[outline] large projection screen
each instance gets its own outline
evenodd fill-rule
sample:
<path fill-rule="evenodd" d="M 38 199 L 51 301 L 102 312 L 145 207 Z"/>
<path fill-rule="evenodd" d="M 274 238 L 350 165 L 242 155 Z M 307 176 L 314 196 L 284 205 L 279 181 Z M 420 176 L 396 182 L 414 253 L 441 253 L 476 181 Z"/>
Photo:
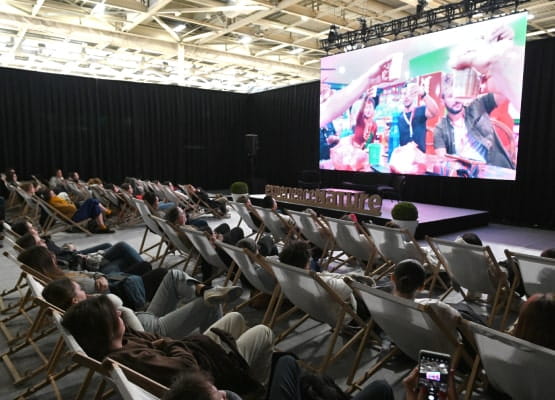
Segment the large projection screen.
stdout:
<path fill-rule="evenodd" d="M 326 57 L 321 62 L 320 119 L 320 169 L 346 171 L 409 174 L 511 180 L 515 179 L 518 153 L 521 95 L 526 35 L 527 13 L 518 13 L 485 21 Z"/>

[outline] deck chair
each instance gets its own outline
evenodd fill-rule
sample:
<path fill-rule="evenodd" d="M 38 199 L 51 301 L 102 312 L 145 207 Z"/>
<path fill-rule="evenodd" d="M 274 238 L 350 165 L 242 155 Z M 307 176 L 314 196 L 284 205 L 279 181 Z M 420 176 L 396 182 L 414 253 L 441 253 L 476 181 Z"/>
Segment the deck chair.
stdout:
<path fill-rule="evenodd" d="M 139 211 L 133 200 L 133 198 L 130 194 L 123 191 L 117 193 L 111 192 L 116 196 L 119 205 L 118 222 L 121 225 L 136 225 L 142 222 L 143 220 Z"/>
<path fill-rule="evenodd" d="M 25 274 L 21 272 L 13 287 L 0 291 L 0 313 L 5 314 L 9 313 L 19 306 L 19 302 L 23 297 L 25 293 L 25 288 L 27 287 L 27 283 L 25 279 Z M 15 241 L 20 236 L 16 233 L 15 233 L 7 223 L 3 222 L 5 235 L 6 240 L 11 242 L 14 247 L 16 246 Z M 9 252 L 4 252 L 4 254 L 7 258 L 11 258 Z"/>
<path fill-rule="evenodd" d="M 423 349 L 445 353 L 452 355 L 455 363 L 462 356 L 468 365 L 472 365 L 472 359 L 463 349 L 456 328 L 448 327 L 428 305 L 418 304 L 410 300 L 394 296 L 390 293 L 355 282 L 349 282 L 349 284 L 366 305 L 372 316 L 372 321 L 378 325 L 390 338 L 395 346 L 379 360 L 358 380 L 351 384 L 357 388 L 383 366 L 385 362 L 400 351 L 418 363 L 419 351 Z M 358 366 L 358 359 L 351 372 L 348 382 L 352 382 Z"/>
<path fill-rule="evenodd" d="M 553 374 L 555 370 L 555 351 L 489 328 L 470 322 L 469 323 L 470 328 L 474 334 L 478 349 L 480 359 L 489 381 L 495 388 L 509 395 L 512 400 L 532 400 L 555 399 L 555 387 L 553 383 Z M 471 389 L 466 391 L 471 395 Z"/>
<path fill-rule="evenodd" d="M 444 266 L 458 290 L 467 302 L 476 300 L 469 297 L 468 292 L 486 293 L 494 298 L 487 322 L 487 326 L 492 326 L 494 316 L 500 310 L 505 308 L 500 326 L 501 330 L 505 324 L 514 290 L 517 283 L 517 278 L 510 288 L 505 275 L 500 268 L 494 255 L 489 246 L 481 246 L 444 240 L 430 237 L 425 237 L 440 262 Z M 462 288 L 466 289 L 465 293 Z"/>
<path fill-rule="evenodd" d="M 66 179 L 65 183 L 66 189 L 72 201 L 76 202 L 80 202 L 92 197 L 91 192 L 84 186 L 75 182 Z"/>
<path fill-rule="evenodd" d="M 309 318 L 328 325 L 333 331 L 329 339 L 328 348 L 320 365 L 316 367 L 310 365 L 306 366 L 322 373 L 339 357 L 357 341 L 361 339 L 366 330 L 362 329 L 335 351 L 336 343 L 346 318 L 355 320 L 361 327 L 366 325 L 349 304 L 341 299 L 337 293 L 332 289 L 313 271 L 301 269 L 275 261 L 268 260 L 284 296 L 306 314 L 275 339 L 275 344 L 282 340 Z M 358 358 L 363 349 L 361 346 L 354 358 Z"/>
<path fill-rule="evenodd" d="M 139 251 L 140 254 L 144 254 L 150 257 L 152 262 L 160 259 L 163 246 L 168 243 L 163 231 L 158 225 L 156 221 L 153 220 L 151 212 L 148 206 L 140 199 L 132 198 L 133 202 L 140 214 L 145 224 L 145 229 Z M 158 236 L 157 241 L 149 247 L 146 247 L 146 240 L 149 234 L 150 233 Z M 156 251 L 155 255 L 149 253 L 150 250 Z M 167 246 L 166 248 L 166 254 L 167 252 Z"/>
<path fill-rule="evenodd" d="M 301 234 L 310 242 L 322 250 L 322 266 L 327 267 L 334 260 L 333 251 L 336 250 L 336 243 L 328 225 L 318 217 L 315 213 L 294 211 L 295 210 L 286 210 L 287 214 L 292 218 Z"/>
<path fill-rule="evenodd" d="M 294 234 L 294 227 L 290 225 L 284 218 L 284 217 L 277 212 L 272 210 L 257 206 L 253 206 L 253 208 L 260 217 L 266 229 L 270 231 L 275 243 L 281 242 L 284 243 L 288 242 Z"/>
<path fill-rule="evenodd" d="M 52 235 L 52 234 L 69 230 L 79 230 L 89 236 L 93 234 L 86 228 L 87 224 L 90 220 L 90 218 L 79 222 L 76 222 L 59 211 L 41 198 L 33 194 L 32 198 L 46 215 L 46 217 L 42 225 L 42 233 L 45 235 Z"/>
<path fill-rule="evenodd" d="M 10 307 L 10 313 L 0 320 L 0 330 L 6 338 L 8 344 L 15 344 L 25 337 L 28 331 L 33 324 L 34 317 L 31 311 L 37 307 L 32 289 L 28 284 L 27 275 L 33 275 L 38 281 L 44 285 L 51 280 L 39 272 L 21 263 L 12 255 L 5 251 L 3 255 L 10 259 L 22 269 L 20 279 L 24 279 L 27 283 L 27 287 L 24 294 L 20 298 L 14 305 Z M 12 326 L 17 324 L 16 329 Z"/>
<path fill-rule="evenodd" d="M 439 275 L 440 267 L 438 263 L 431 260 L 409 231 L 405 229 L 387 227 L 369 223 L 364 223 L 363 225 L 370 235 L 386 261 L 392 264 L 396 264 L 406 259 L 414 259 L 420 262 L 430 275 L 426 280 L 425 284 L 429 285 L 429 294 L 431 296 L 437 282 L 439 282 L 445 292 L 450 288 Z"/>
<path fill-rule="evenodd" d="M 17 195 L 21 198 L 23 202 L 23 206 L 19 214 L 20 217 L 26 217 L 30 219 L 34 225 L 39 226 L 40 208 L 37 203 L 33 200 L 32 196 L 19 187 L 15 187 L 14 190 Z"/>
<path fill-rule="evenodd" d="M 214 247 L 204 232 L 198 231 L 194 228 L 185 226 L 183 230 L 185 234 L 192 244 L 200 256 L 197 263 L 200 262 L 200 257 L 206 262 L 216 268 L 217 270 L 209 280 L 211 280 L 225 272 L 231 272 L 233 268 L 229 268 L 222 260 L 219 256 Z"/>
<path fill-rule="evenodd" d="M 250 211 L 247 205 L 243 203 L 235 202 L 231 201 L 230 204 L 233 209 L 237 212 L 240 218 L 237 226 L 241 225 L 241 221 L 244 221 L 248 227 L 253 232 L 246 237 L 251 237 L 254 233 L 254 240 L 256 241 L 260 238 L 264 231 L 264 225 L 261 221 L 259 226 L 256 225 L 249 212 Z M 255 212 L 254 210 L 251 211 Z"/>
<path fill-rule="evenodd" d="M 161 399 L 169 389 L 165 386 L 117 362 L 107 357 L 101 364 L 107 370 L 112 381 L 116 387 L 123 400 L 154 400 Z"/>
<path fill-rule="evenodd" d="M 207 202 L 200 197 L 189 185 L 183 185 L 179 187 L 181 187 L 185 192 L 191 200 L 194 210 L 201 214 L 211 214 L 217 218 L 224 218 L 226 213 L 222 213 L 222 211 L 213 207 Z M 204 211 L 203 213 L 201 210 L 202 208 Z"/>
<path fill-rule="evenodd" d="M 537 293 L 549 293 L 555 291 L 555 259 L 530 255 L 504 250 L 508 261 L 514 265 L 515 260 L 519 267 L 521 279 L 527 295 L 530 296 Z"/>
<path fill-rule="evenodd" d="M 380 258 L 385 259 L 371 237 L 355 222 L 348 220 L 344 220 L 327 217 L 325 219 L 328 224 L 338 246 L 349 256 L 361 261 L 365 275 L 369 275 L 376 260 Z M 386 262 L 381 265 L 373 271 L 371 275 L 377 278 L 386 273 L 390 264 Z"/>
<path fill-rule="evenodd" d="M 40 340 L 51 335 L 56 329 L 50 318 L 51 305 L 42 298 L 42 292 L 44 285 L 34 278 L 32 269 L 26 266 L 22 266 L 29 287 L 32 294 L 32 301 L 38 307 L 38 311 L 33 315 L 28 314 L 32 321 L 31 325 L 22 338 L 16 343 L 11 345 L 7 351 L 1 354 L 1 358 L 12 377 L 15 385 L 20 384 L 34 377 L 43 371 L 48 367 L 50 355 L 45 354 L 39 345 Z M 17 367 L 14 357 L 26 348 L 32 349 L 36 359 L 38 359 L 38 365 L 34 361 L 32 367 L 26 366 L 25 370 Z"/>
<path fill-rule="evenodd" d="M 275 321 L 271 320 L 279 295 L 279 287 L 272 270 L 266 263 L 258 263 L 258 267 L 265 270 L 267 279 L 261 279 L 257 270 L 257 266 L 249 254 L 241 248 L 222 242 L 217 242 L 217 246 L 223 249 L 231 258 L 237 266 L 240 272 L 247 280 L 259 293 L 248 300 L 236 306 L 233 311 L 238 311 L 249 304 L 257 298 L 264 294 L 272 296 L 271 297 L 261 323 L 271 327 Z"/>
<path fill-rule="evenodd" d="M 189 262 L 195 253 L 194 249 L 184 242 L 176 231 L 174 227 L 167 221 L 163 219 L 153 215 L 151 217 L 158 225 L 161 228 L 173 249 L 177 250 L 183 259 L 168 267 L 168 268 L 172 268 L 176 267 L 182 263 L 184 263 L 183 270 L 185 270 Z"/>
<path fill-rule="evenodd" d="M 108 376 L 108 372 L 104 370 L 99 362 L 87 356 L 75 339 L 62 325 L 62 317 L 63 311 L 59 310 L 53 306 L 51 312 L 57 331 L 61 335 L 50 358 L 46 371 L 46 376 L 37 383 L 27 388 L 24 392 L 19 395 L 18 399 L 24 399 L 46 386 L 51 385 L 54 391 L 57 400 L 64 400 L 57 385 L 58 380 L 80 367 L 88 368 L 89 370 L 81 385 L 78 393 L 75 399 L 83 399 L 90 384 L 93 376 L 95 372 L 100 371 L 104 373 L 104 376 Z M 105 391 L 106 381 L 102 380 L 94 398 L 105 398 L 101 396 L 114 390 Z M 67 353 L 71 355 L 71 361 L 64 366 L 60 362 L 64 357 Z M 67 348 L 68 353 L 65 352 Z"/>

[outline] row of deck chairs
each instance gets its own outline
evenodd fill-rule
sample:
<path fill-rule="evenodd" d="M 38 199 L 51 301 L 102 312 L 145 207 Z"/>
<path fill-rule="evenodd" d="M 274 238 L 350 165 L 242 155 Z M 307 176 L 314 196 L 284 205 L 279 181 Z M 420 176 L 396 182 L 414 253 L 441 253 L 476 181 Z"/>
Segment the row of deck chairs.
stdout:
<path fill-rule="evenodd" d="M 263 322 L 274 327 L 281 316 L 278 311 L 280 302 L 285 297 L 306 314 L 298 322 L 303 322 L 310 318 L 326 324 L 332 329 L 326 353 L 316 370 L 324 371 L 339 357 L 358 345 L 349 381 L 354 389 L 358 387 L 394 354 L 401 352 L 416 360 L 417 350 L 424 348 L 449 353 L 466 363 L 473 365 L 473 374 L 466 379 L 467 395 L 471 392 L 474 382 L 472 375 L 476 376 L 481 367 L 485 369 L 487 378 L 492 385 L 508 393 L 514 398 L 553 398 L 553 392 L 547 379 L 552 368 L 555 358 L 554 352 L 525 342 L 491 329 L 470 324 L 480 357 L 473 360 L 461 348 L 460 339 L 455 332 L 448 332 L 429 308 L 356 283 L 352 284 L 353 290 L 357 290 L 374 318 L 360 332 L 336 350 L 336 342 L 342 340 L 338 331 L 346 315 L 354 319 L 358 318 L 316 274 L 275 262 L 264 262 L 263 258 L 229 245 L 218 243 L 237 264 L 240 270 L 255 287 L 272 294 L 274 301 L 270 303 Z M 521 268 L 525 287 L 529 295 L 552 288 L 555 265 L 553 260 L 515 253 L 507 251 L 507 255 L 517 260 Z M 379 338 L 372 336 L 371 324 L 378 324 L 395 343 L 395 347 L 375 363 L 372 370 L 366 372 L 357 380 L 359 360 L 365 352 L 367 340 L 371 340 L 373 345 L 380 346 Z M 1 321 L 8 326 L 17 314 L 29 320 L 29 326 L 41 326 L 29 314 L 31 305 L 41 308 L 36 285 L 28 284 L 28 294 L 20 306 L 5 311 L 10 315 Z M 32 328 L 23 335 L 12 335 L 10 353 L 2 355 L 2 360 L 8 365 L 22 346 L 35 348 L 47 331 Z M 271 273 L 275 281 L 273 287 L 265 287 L 260 282 L 256 285 L 256 275 L 255 262 Z M 32 376 L 56 369 L 49 364 L 57 358 L 43 355 L 42 364 Z M 61 376 L 50 374 L 46 380 L 27 388 L 29 395 Z M 15 286 L 22 290 L 21 280 L 26 280 L 30 273 L 38 281 L 46 279 L 22 266 L 22 277 Z M 526 385 L 511 385 L 516 375 L 527 381 Z M 198 237 L 199 242 L 206 244 L 206 238 L 200 231 L 189 238 Z M 277 340 L 281 341 L 295 330 L 291 329 L 278 335 Z M 14 373 L 14 379 L 24 383 L 26 373 L 19 373 L 19 378 Z M 523 370 L 535 370 L 531 377 L 523 377 Z M 452 248 L 463 251 L 458 245 Z M 99 371 L 108 371 L 100 366 Z"/>
<path fill-rule="evenodd" d="M 551 398 L 555 390 L 547 383 L 555 362 L 555 352 L 518 339 L 499 331 L 461 319 L 456 327 L 451 327 L 441 320 L 431 307 L 400 298 L 383 291 L 354 282 L 348 283 L 364 302 L 373 317 L 367 324 L 363 322 L 316 273 L 296 268 L 277 262 L 267 261 L 262 257 L 228 244 L 219 244 L 236 262 L 241 272 L 252 285 L 262 293 L 272 294 L 271 300 L 261 322 L 275 329 L 281 302 L 285 297 L 295 306 L 293 310 L 301 310 L 304 314 L 291 327 L 276 336 L 276 343 L 281 342 L 304 322 L 310 319 L 328 325 L 331 331 L 328 340 L 327 348 L 318 365 L 306 364 L 318 372 L 325 371 L 336 359 L 350 350 L 354 360 L 348 381 L 352 390 L 359 388 L 393 356 L 402 353 L 418 363 L 418 350 L 425 349 L 451 354 L 456 363 L 464 363 L 469 374 L 464 376 L 459 386 L 460 391 L 466 390 L 466 398 L 470 398 L 478 376 L 481 383 L 489 382 L 492 386 L 509 394 L 516 399 L 532 399 Z M 527 270 L 527 277 L 536 276 L 530 282 L 534 287 L 530 294 L 553 287 L 554 281 L 547 281 L 544 277 L 555 271 L 555 260 L 507 252 Z M 341 345 L 336 345 L 342 339 L 339 333 L 346 315 L 365 327 Z M 359 371 L 360 362 L 369 344 L 384 351 L 367 372 Z M 515 384 L 515 376 L 521 368 L 532 368 L 527 364 L 541 366 L 541 372 L 525 384 Z M 391 349 L 381 348 L 380 338 L 374 334 L 372 328 L 375 323 L 384 331 L 394 344 Z M 275 280 L 272 285 L 261 281 L 254 264 L 271 273 Z M 472 332 L 472 337 L 466 339 L 475 346 L 476 358 L 462 345 L 464 332 Z M 483 367 L 487 371 L 485 375 L 479 373 Z M 248 301 L 235 308 L 240 310 Z M 541 275 L 542 283 L 537 282 Z M 529 265 L 535 260 L 535 266 Z"/>
<path fill-rule="evenodd" d="M 24 399 L 38 392 L 46 386 L 51 387 L 57 399 L 65 399 L 67 395 L 59 385 L 61 379 L 79 369 L 87 371 L 82 380 L 75 398 L 80 399 L 91 398 L 92 392 L 91 385 L 95 374 L 102 378 L 95 392 L 95 398 L 104 398 L 116 389 L 124 399 L 152 400 L 159 399 L 167 392 L 168 388 L 111 359 L 105 359 L 102 363 L 88 356 L 74 338 L 61 324 L 63 311 L 49 303 L 42 297 L 42 289 L 49 279 L 22 263 L 20 267 L 28 290 L 15 314 L 20 317 L 24 315 L 28 323 L 24 334 L 10 344 L 10 348 L 0 356 L 16 386 L 28 385 L 13 398 Z M 35 355 L 35 364 L 25 369 L 18 367 L 18 355 L 29 363 L 29 350 Z M 47 337 L 58 338 L 53 348 L 47 344 Z M 34 312 L 26 306 L 29 302 L 33 306 Z"/>

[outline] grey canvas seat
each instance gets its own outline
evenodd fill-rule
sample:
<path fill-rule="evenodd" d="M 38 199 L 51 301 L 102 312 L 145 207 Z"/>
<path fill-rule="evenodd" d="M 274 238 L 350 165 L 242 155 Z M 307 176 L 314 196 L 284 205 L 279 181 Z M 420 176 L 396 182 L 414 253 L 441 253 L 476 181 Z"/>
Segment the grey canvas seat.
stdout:
<path fill-rule="evenodd" d="M 164 245 L 168 243 L 164 233 L 157 223 L 152 217 L 151 211 L 145 202 L 139 199 L 134 198 L 132 199 L 145 224 L 145 229 L 139 250 L 139 253 L 148 255 L 154 261 L 160 259 L 161 252 Z M 158 236 L 154 244 L 148 247 L 147 248 L 146 240 L 149 234 L 150 233 Z M 155 255 L 148 253 L 151 250 L 156 251 Z"/>
<path fill-rule="evenodd" d="M 380 257 L 383 259 L 383 256 L 371 237 L 356 223 L 350 220 L 345 220 L 328 217 L 325 219 L 328 224 L 338 246 L 347 254 L 362 262 L 364 267 L 365 274 L 369 274 L 375 261 Z M 383 264 L 375 272 L 379 275 L 383 270 Z"/>
<path fill-rule="evenodd" d="M 335 349 L 343 324 L 348 320 L 353 319 L 362 327 L 366 324 L 356 313 L 348 302 L 344 301 L 341 297 L 314 272 L 287 265 L 280 262 L 269 260 L 268 262 L 271 266 L 284 296 L 295 306 L 306 314 L 292 326 L 276 338 L 276 343 L 284 338 L 303 323 L 310 318 L 317 321 L 328 325 L 333 331 L 328 340 L 328 346 L 321 364 L 314 368 L 319 372 L 323 372 L 340 356 L 363 336 L 365 329 L 360 329 L 356 334 L 339 348 Z M 356 359 L 359 354 L 355 354 Z"/>
<path fill-rule="evenodd" d="M 241 248 L 222 242 L 217 242 L 217 246 L 223 249 L 231 258 L 240 271 L 240 272 L 255 289 L 259 291 L 257 295 L 242 303 L 235 307 L 235 310 L 239 310 L 252 302 L 257 298 L 264 294 L 269 295 L 270 299 L 261 323 L 271 327 L 273 323 L 272 317 L 279 295 L 279 287 L 271 267 L 264 263 L 260 263 L 256 264 L 248 253 Z"/>
<path fill-rule="evenodd" d="M 534 344 L 499 331 L 495 330 L 470 322 L 469 326 L 473 333 L 478 349 L 481 364 L 485 370 L 489 383 L 499 390 L 507 394 L 514 400 L 536 400 L 555 399 L 555 387 L 552 383 L 555 369 L 555 350 Z"/>
<path fill-rule="evenodd" d="M 262 208 L 264 207 L 253 206 L 254 211 L 255 210 L 262 220 L 266 229 L 268 229 L 272 235 L 275 243 L 281 242 L 286 243 L 291 237 L 293 233 L 293 226 L 289 225 L 285 218 L 277 212 L 270 209 Z"/>
<path fill-rule="evenodd" d="M 170 245 L 173 246 L 173 249 L 177 250 L 182 258 L 183 259 L 179 261 L 168 267 L 173 268 L 183 263 L 184 263 L 183 269 L 185 270 L 189 262 L 195 253 L 193 248 L 185 243 L 181 238 L 178 233 L 172 225 L 166 220 L 153 215 L 151 217 L 158 225 L 164 233 Z"/>
<path fill-rule="evenodd" d="M 245 223 L 252 232 L 249 236 L 253 234 L 255 235 L 254 240 L 256 241 L 261 236 L 264 231 L 264 224 L 262 223 L 258 227 L 250 215 L 250 211 L 247 205 L 239 202 L 233 202 L 233 201 L 229 203 L 233 209 L 237 212 L 240 217 L 239 225 L 241 221 L 245 222 Z M 251 211 L 256 212 L 255 209 Z"/>
<path fill-rule="evenodd" d="M 549 293 L 555 291 L 555 260 L 550 258 L 542 257 L 509 251 L 505 249 L 505 253 L 509 262 L 516 260 L 518 264 L 523 284 L 527 295 L 530 296 L 537 293 Z"/>
<path fill-rule="evenodd" d="M 452 325 L 441 319 L 431 306 L 420 304 L 410 300 L 395 296 L 384 291 L 354 282 L 348 283 L 362 300 L 371 314 L 373 323 L 375 323 L 384 331 L 394 344 L 393 348 L 377 361 L 354 385 L 358 387 L 378 370 L 385 362 L 399 351 L 418 363 L 419 350 L 424 349 L 449 354 L 453 356 L 462 356 L 468 364 L 472 364 L 471 358 L 462 348 L 462 343 L 457 328 L 458 324 Z M 356 371 L 352 371 L 353 377 Z"/>
<path fill-rule="evenodd" d="M 427 241 L 450 276 L 460 287 L 459 291 L 467 301 L 474 301 L 468 292 L 484 293 L 494 299 L 492 303 L 487 323 L 488 327 L 492 325 L 495 314 L 504 308 L 503 317 L 500 326 L 504 326 L 509 309 L 510 301 L 514 292 L 514 282 L 512 287 L 509 286 L 505 273 L 501 271 L 496 259 L 489 246 L 480 246 L 427 237 Z"/>

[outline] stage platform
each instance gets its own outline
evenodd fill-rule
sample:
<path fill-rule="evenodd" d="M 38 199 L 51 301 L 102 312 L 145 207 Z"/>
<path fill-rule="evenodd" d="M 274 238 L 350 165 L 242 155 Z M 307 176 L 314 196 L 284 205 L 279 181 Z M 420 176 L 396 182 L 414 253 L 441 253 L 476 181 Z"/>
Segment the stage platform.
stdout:
<path fill-rule="evenodd" d="M 417 239 L 423 239 L 425 235 L 434 236 L 444 235 L 450 233 L 488 225 L 489 221 L 489 213 L 485 211 L 459 208 L 413 202 L 416 206 L 419 212 L 419 224 L 415 235 Z M 374 223 L 384 225 L 387 221 L 391 220 L 391 210 L 398 201 L 395 200 L 382 199 L 381 216 L 371 216 L 363 214 L 357 214 L 359 220 L 364 221 L 370 220 Z M 340 217 L 346 213 L 344 210 L 330 208 L 312 207 L 317 213 L 336 218 Z M 307 206 L 291 203 L 284 201 L 279 201 L 279 205 L 285 209 L 290 208 L 294 210 L 302 210 L 307 208 Z M 260 205 L 264 195 L 262 194 L 250 195 L 252 203 L 256 205 Z"/>

